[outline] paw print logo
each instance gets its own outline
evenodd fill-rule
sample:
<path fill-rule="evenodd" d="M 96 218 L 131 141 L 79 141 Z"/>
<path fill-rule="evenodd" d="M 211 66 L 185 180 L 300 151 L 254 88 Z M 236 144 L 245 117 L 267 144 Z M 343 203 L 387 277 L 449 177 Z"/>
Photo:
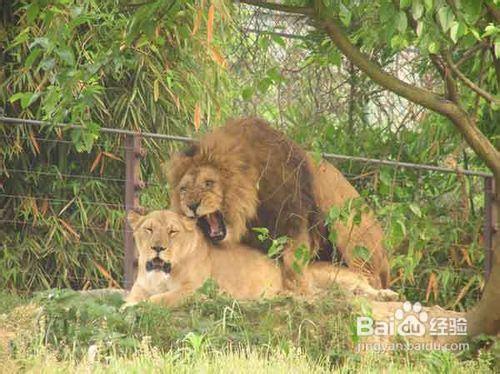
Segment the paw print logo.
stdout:
<path fill-rule="evenodd" d="M 423 310 L 422 305 L 418 302 L 412 305 L 409 301 L 404 303 L 402 308 L 395 311 L 395 320 L 399 321 L 397 328 L 397 333 L 401 336 L 423 336 L 426 330 L 425 321 L 426 323 L 429 317 L 427 313 Z"/>

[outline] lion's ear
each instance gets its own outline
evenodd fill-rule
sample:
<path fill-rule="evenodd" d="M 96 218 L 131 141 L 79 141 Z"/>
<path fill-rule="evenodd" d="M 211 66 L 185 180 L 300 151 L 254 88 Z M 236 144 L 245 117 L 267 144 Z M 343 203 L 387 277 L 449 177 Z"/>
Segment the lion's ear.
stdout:
<path fill-rule="evenodd" d="M 140 214 L 133 210 L 130 210 L 127 215 L 127 218 L 128 222 L 133 230 L 136 231 L 140 226 L 143 220 L 144 216 Z"/>

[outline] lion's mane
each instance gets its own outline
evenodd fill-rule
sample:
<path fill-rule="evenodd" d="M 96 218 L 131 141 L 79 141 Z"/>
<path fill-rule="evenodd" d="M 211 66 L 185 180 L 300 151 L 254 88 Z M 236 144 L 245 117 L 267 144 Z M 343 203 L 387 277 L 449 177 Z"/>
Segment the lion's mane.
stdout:
<path fill-rule="evenodd" d="M 312 177 L 305 152 L 280 132 L 275 130 L 263 120 L 256 118 L 246 118 L 230 121 L 223 127 L 214 130 L 184 152 L 174 156 L 169 165 L 168 177 L 171 190 L 171 201 L 173 209 L 180 212 L 180 198 L 176 187 L 185 173 L 194 168 L 211 167 L 219 171 L 222 177 L 224 196 L 222 210 L 228 225 L 231 236 L 234 240 L 262 248 L 267 244 L 255 240 L 255 234 L 248 228 L 255 227 L 267 227 L 271 237 L 287 236 L 292 238 L 308 228 L 319 228 L 319 212 L 313 197 Z"/>

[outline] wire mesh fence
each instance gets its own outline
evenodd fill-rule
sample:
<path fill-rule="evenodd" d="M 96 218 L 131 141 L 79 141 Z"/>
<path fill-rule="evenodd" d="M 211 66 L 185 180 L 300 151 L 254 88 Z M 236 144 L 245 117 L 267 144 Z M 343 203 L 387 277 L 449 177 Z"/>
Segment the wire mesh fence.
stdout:
<path fill-rule="evenodd" d="M 77 288 L 130 286 L 134 279 L 135 255 L 132 234 L 124 219 L 125 211 L 143 206 L 149 209 L 168 207 L 168 188 L 160 166 L 180 143 L 191 142 L 190 138 L 103 128 L 100 135 L 88 153 L 76 152 L 70 132 L 77 127 L 1 117 L 0 140 L 7 150 L 0 165 L 0 215 L 2 286 L 29 289 L 61 286 Z M 488 173 L 341 155 L 323 154 L 325 158 L 334 163 L 369 202 L 384 225 L 393 271 L 392 286 L 410 298 L 423 299 L 456 307 L 467 297 L 474 299 L 484 283 L 482 265 L 487 267 L 491 250 L 489 213 L 491 201 L 491 177 Z M 27 151 L 31 157 L 22 157 Z"/>

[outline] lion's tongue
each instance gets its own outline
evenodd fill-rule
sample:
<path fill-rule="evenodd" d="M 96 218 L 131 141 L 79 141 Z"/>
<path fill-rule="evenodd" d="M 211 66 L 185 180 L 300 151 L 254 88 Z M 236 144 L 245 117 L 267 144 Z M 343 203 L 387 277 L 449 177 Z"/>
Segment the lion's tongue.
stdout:
<path fill-rule="evenodd" d="M 211 237 L 218 236 L 221 232 L 221 230 L 219 226 L 219 222 L 217 218 L 216 214 L 208 214 L 206 218 L 210 228 L 210 235 Z"/>

